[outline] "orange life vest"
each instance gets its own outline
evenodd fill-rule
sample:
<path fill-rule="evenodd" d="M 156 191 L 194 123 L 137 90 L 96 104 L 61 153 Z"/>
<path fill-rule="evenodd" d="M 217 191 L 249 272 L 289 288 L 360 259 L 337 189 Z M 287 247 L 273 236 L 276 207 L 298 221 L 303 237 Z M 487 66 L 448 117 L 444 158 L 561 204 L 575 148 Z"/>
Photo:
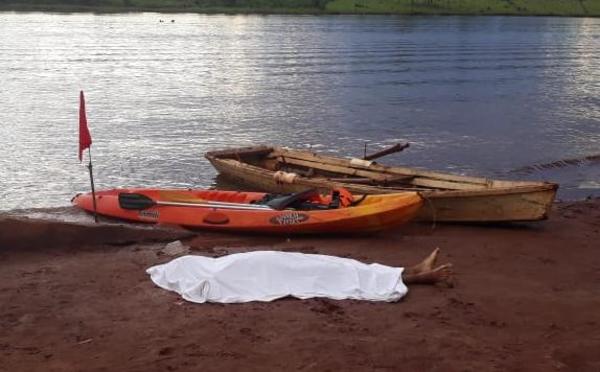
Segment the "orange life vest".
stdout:
<path fill-rule="evenodd" d="M 325 195 L 317 194 L 310 198 L 309 201 L 315 203 L 326 205 L 330 205 L 334 201 L 333 197 L 334 193 L 338 192 L 339 198 L 339 208 L 343 208 L 348 207 L 353 203 L 354 199 L 353 195 L 346 189 L 341 187 L 333 189 L 329 195 Z"/>

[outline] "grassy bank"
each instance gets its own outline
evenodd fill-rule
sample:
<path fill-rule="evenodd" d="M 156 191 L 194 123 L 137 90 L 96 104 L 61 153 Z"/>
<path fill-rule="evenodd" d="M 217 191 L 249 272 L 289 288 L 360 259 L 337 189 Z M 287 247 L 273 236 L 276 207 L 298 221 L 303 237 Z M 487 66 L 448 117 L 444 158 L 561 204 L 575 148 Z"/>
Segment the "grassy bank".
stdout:
<path fill-rule="evenodd" d="M 193 12 L 204 13 L 281 13 L 304 14 L 420 14 L 443 15 L 519 15 L 592 16 L 600 16 L 600 0 L 44 0 L 40 1 L 30 0 L 0 0 L 0 10 L 82 11 L 116 12 L 125 11 Z"/>
<path fill-rule="evenodd" d="M 594 0 L 335 0 L 327 4 L 328 11 L 348 13 L 381 13 L 404 14 L 441 14 L 492 15 L 547 15 L 570 16 L 600 16 L 600 0 Z"/>

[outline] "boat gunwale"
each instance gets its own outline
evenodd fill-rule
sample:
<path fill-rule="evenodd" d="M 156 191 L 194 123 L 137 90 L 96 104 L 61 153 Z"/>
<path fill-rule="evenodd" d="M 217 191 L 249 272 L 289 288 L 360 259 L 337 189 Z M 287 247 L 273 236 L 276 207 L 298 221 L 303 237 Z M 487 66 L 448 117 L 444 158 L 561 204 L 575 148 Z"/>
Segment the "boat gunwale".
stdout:
<path fill-rule="evenodd" d="M 505 194 L 512 194 L 549 191 L 556 191 L 558 188 L 558 184 L 544 181 L 523 181 L 495 180 L 484 178 L 469 177 L 474 179 L 485 180 L 486 184 L 480 183 L 481 188 L 464 189 L 460 190 L 450 189 L 441 189 L 431 188 L 427 190 L 396 187 L 384 187 L 373 185 L 364 185 L 350 182 L 348 183 L 332 181 L 325 179 L 312 179 L 300 175 L 295 183 L 302 184 L 310 183 L 309 187 L 318 184 L 326 184 L 326 187 L 342 187 L 350 185 L 355 188 L 365 189 L 372 193 L 417 192 L 425 194 L 429 197 L 450 197 L 470 196 L 472 197 Z M 206 153 L 206 157 L 212 164 L 218 163 L 221 167 L 225 167 L 231 170 L 240 169 L 244 169 L 257 175 L 270 178 L 275 171 L 266 169 L 228 156 L 234 156 L 237 152 L 233 149 L 216 152 L 215 151 Z M 261 151 L 265 151 L 272 148 L 274 152 L 277 147 L 259 146 L 249 147 L 242 149 L 256 149 Z M 494 181 L 498 181 L 510 184 L 505 186 L 493 186 Z M 436 172 L 427 172 L 430 174 L 439 174 Z M 381 166 L 387 168 L 393 168 L 395 167 Z M 232 165 L 230 161 L 236 162 Z"/>

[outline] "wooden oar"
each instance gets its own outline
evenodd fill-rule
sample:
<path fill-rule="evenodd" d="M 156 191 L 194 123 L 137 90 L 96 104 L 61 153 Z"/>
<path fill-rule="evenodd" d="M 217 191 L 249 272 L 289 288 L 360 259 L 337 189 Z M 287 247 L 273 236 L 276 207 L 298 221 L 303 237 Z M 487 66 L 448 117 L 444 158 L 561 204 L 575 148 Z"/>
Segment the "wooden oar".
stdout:
<path fill-rule="evenodd" d="M 409 147 L 409 143 L 405 143 L 405 144 L 398 143 L 398 144 L 392 146 L 387 149 L 368 155 L 364 156 L 363 160 L 372 160 L 394 153 L 399 152 Z"/>
<path fill-rule="evenodd" d="M 267 206 L 255 205 L 239 203 L 234 203 L 216 202 L 217 204 L 211 202 L 197 203 L 175 202 L 154 200 L 145 195 L 136 193 L 120 193 L 118 197 L 119 199 L 119 204 L 121 208 L 129 210 L 141 210 L 150 208 L 156 206 L 176 206 L 198 208 L 216 208 L 223 209 L 264 211 L 272 209 Z"/>

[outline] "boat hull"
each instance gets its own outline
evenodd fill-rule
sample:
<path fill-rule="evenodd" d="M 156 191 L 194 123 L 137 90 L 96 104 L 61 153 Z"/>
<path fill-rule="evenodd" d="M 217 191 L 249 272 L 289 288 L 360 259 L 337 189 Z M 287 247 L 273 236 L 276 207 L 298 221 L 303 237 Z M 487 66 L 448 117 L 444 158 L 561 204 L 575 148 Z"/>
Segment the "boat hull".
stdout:
<path fill-rule="evenodd" d="M 359 206 L 325 210 L 283 210 L 261 209 L 254 210 L 227 208 L 221 206 L 177 205 L 158 205 L 138 210 L 123 209 L 119 203 L 119 193 L 140 194 L 159 202 L 184 201 L 191 205 L 196 200 L 242 204 L 261 199 L 264 193 L 251 193 L 232 191 L 198 190 L 119 189 L 96 192 L 97 213 L 104 216 L 143 223 L 176 225 L 190 229 L 285 234 L 350 233 L 374 232 L 392 228 L 407 222 L 417 214 L 424 200 L 416 193 L 406 193 L 386 195 L 376 195 L 364 200 Z M 73 200 L 73 204 L 89 212 L 94 210 L 92 197 L 90 193 L 77 195 Z M 166 191 L 170 196 L 170 201 L 163 196 Z"/>
<path fill-rule="evenodd" d="M 443 178 L 437 182 L 443 185 L 447 184 L 462 188 L 458 190 L 442 189 L 419 189 L 419 193 L 426 201 L 415 219 L 419 221 L 495 223 L 504 222 L 536 221 L 547 219 L 558 188 L 556 184 L 544 182 L 525 182 L 495 181 L 478 178 L 450 175 L 424 171 L 423 184 L 429 179 Z M 408 190 L 405 188 L 383 187 L 345 182 L 334 182 L 318 178 L 299 176 L 291 183 L 276 182 L 274 171 L 230 158 L 223 158 L 213 155 L 221 152 L 208 153 L 206 157 L 220 174 L 230 180 L 256 190 L 280 193 L 295 192 L 314 187 L 325 190 L 337 187 L 344 187 L 354 194 L 378 194 L 395 193 Z M 407 168 L 386 167 L 378 165 L 364 168 L 371 168 L 386 174 L 407 174 Z M 332 159 L 311 154 L 313 158 Z M 408 169 L 418 175 L 420 171 Z M 340 163 L 345 160 L 334 159 Z M 476 183 L 481 186 L 472 186 Z"/>

